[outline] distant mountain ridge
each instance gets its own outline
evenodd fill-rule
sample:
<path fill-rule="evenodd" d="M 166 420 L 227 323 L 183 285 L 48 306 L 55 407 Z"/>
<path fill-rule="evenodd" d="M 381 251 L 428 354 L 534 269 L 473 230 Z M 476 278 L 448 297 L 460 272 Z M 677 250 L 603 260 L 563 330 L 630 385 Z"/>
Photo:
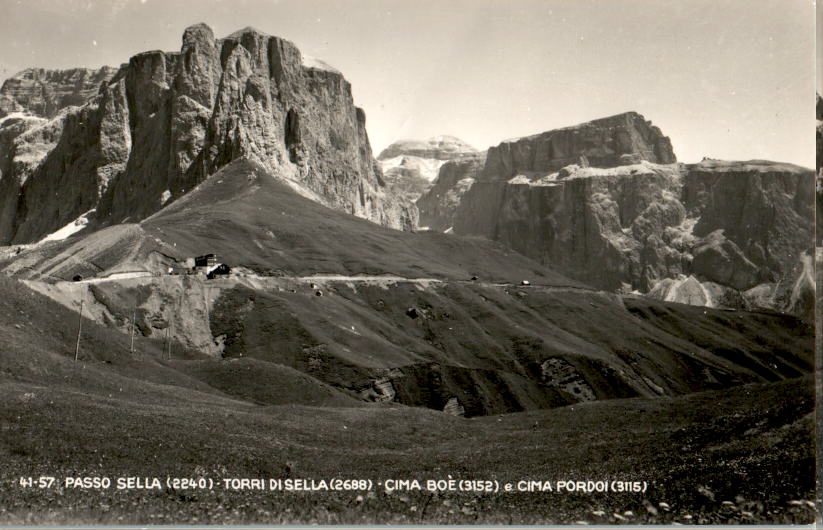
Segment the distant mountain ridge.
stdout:
<path fill-rule="evenodd" d="M 425 141 L 413 140 L 399 140 L 386 148 L 377 157 L 382 169 L 385 181 L 392 192 L 407 201 L 414 202 L 430 189 L 443 165 L 452 160 L 460 160 L 478 156 L 478 151 L 473 147 L 462 140 L 453 136 L 442 135 L 433 137 Z"/>
<path fill-rule="evenodd" d="M 609 291 L 638 292 L 665 299 L 719 307 L 776 309 L 806 315 L 810 312 L 813 172 L 796 166 L 765 161 L 678 163 L 670 139 L 642 115 L 633 111 L 504 141 L 482 153 L 455 136 L 438 136 L 425 140 L 399 140 L 373 158 L 362 110 L 354 106 L 350 85 L 338 70 L 320 60 L 302 55 L 292 43 L 247 27 L 219 40 L 201 23 L 185 30 L 180 52 L 151 51 L 139 54 L 118 69 L 27 70 L 7 80 L 0 91 L 0 244 L 30 243 L 84 222 L 91 229 L 143 220 L 182 197 L 233 160 L 250 159 L 305 197 L 323 205 L 394 228 L 410 230 L 419 226 L 492 239 L 578 280 Z"/>
<path fill-rule="evenodd" d="M 51 70 L 40 68 L 32 68 L 26 69 L 5 80 L 0 88 L 0 119 L 14 113 L 26 113 L 45 118 L 53 118 L 63 109 L 70 106 L 81 106 L 98 93 L 100 86 L 108 81 L 114 76 L 118 69 L 110 66 L 105 66 L 98 69 L 79 68 L 60 70 Z"/>
<path fill-rule="evenodd" d="M 579 280 L 610 291 L 646 293 L 663 299 L 717 307 L 776 309 L 811 316 L 813 285 L 810 262 L 813 229 L 811 219 L 812 171 L 792 165 L 766 161 L 730 162 L 707 159 L 697 164 L 678 164 L 669 138 L 637 112 L 629 112 L 590 122 L 505 141 L 489 149 L 485 161 L 455 161 L 443 166 L 433 187 L 418 200 L 422 225 L 466 235 L 480 235 L 499 242 Z"/>
<path fill-rule="evenodd" d="M 448 135 L 438 135 L 425 140 L 404 139 L 396 141 L 384 149 L 378 156 L 378 160 L 385 160 L 404 155 L 441 160 L 445 161 L 476 153 L 477 149 L 457 137 Z"/>

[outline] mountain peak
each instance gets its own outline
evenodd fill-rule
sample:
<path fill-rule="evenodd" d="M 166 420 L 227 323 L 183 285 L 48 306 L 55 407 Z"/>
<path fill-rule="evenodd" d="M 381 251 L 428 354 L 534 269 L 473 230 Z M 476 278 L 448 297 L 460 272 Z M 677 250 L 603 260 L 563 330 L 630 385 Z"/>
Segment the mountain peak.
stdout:
<path fill-rule="evenodd" d="M 234 39 L 238 38 L 248 33 L 252 33 L 257 34 L 263 36 L 269 36 L 268 34 L 257 29 L 251 26 L 247 26 L 230 34 L 227 38 Z M 211 29 L 207 25 L 203 24 L 201 25 L 205 27 Z"/>
<path fill-rule="evenodd" d="M 477 149 L 457 137 L 448 135 L 437 135 L 426 140 L 404 139 L 394 142 L 379 154 L 378 160 L 385 160 L 403 155 L 440 160 L 449 160 L 477 153 Z"/>
<path fill-rule="evenodd" d="M 180 52 L 153 51 L 135 55 L 116 73 L 111 69 L 92 75 L 82 69 L 59 75 L 42 75 L 36 71 L 8 81 L 0 92 L 0 117 L 19 111 L 50 118 L 65 109 L 49 128 L 30 138 L 31 149 L 15 151 L 17 157 L 0 158 L 0 197 L 21 197 L 0 204 L 0 243 L 34 241 L 95 208 L 94 228 L 117 223 L 141 221 L 182 196 L 235 159 L 247 157 L 335 209 L 396 228 L 409 228 L 416 223 L 417 209 L 386 194 L 382 177 L 373 157 L 367 136 L 364 111 L 355 107 L 349 83 L 339 75 L 325 73 L 333 69 L 316 59 L 307 65 L 296 45 L 248 26 L 222 39 L 215 39 L 211 28 L 202 22 L 184 29 Z"/>
<path fill-rule="evenodd" d="M 202 38 L 214 41 L 214 34 L 211 27 L 204 23 L 198 23 L 185 28 L 183 36 L 183 43 L 189 41 L 196 36 Z"/>

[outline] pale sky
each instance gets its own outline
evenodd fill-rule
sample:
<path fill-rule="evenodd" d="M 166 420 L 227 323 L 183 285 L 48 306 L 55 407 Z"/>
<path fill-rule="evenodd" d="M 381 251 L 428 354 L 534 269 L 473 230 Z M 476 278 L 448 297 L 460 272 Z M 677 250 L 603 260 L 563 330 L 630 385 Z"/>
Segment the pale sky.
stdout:
<path fill-rule="evenodd" d="M 819 65 L 823 62 L 823 0 L 818 0 L 816 4 L 816 64 Z M 818 93 L 823 94 L 823 68 L 818 66 L 816 69 L 816 85 Z"/>
<path fill-rule="evenodd" d="M 219 38 L 248 25 L 292 41 L 303 51 L 340 69 L 352 84 L 356 104 L 366 110 L 368 130 L 375 154 L 396 139 L 452 134 L 483 150 L 507 138 L 526 135 L 631 110 L 639 111 L 671 137 L 679 161 L 693 162 L 705 156 L 728 159 L 764 158 L 814 167 L 815 11 L 813 0 L 213 0 L 0 0 L 0 79 L 29 66 L 52 68 L 118 65 L 136 53 L 152 49 L 179 50 L 182 32 L 188 25 L 205 21 Z"/>

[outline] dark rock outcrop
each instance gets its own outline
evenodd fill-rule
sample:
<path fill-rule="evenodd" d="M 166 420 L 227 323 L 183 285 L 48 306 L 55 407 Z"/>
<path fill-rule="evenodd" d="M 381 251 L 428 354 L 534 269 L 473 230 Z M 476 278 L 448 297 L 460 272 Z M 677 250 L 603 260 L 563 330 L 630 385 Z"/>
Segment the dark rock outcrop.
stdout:
<path fill-rule="evenodd" d="M 210 28 L 202 24 L 186 29 L 180 53 L 153 51 L 136 55 L 113 76 L 85 106 L 65 108 L 49 121 L 15 138 L 2 168 L 3 197 L 18 197 L 14 204 L 4 204 L 0 219 L 13 221 L 0 232 L 0 243 L 33 241 L 96 208 L 96 226 L 144 219 L 170 201 L 181 196 L 230 161 L 243 157 L 258 161 L 273 174 L 289 182 L 302 193 L 326 205 L 391 227 L 409 229 L 416 224 L 416 208 L 387 196 L 367 138 L 364 112 L 353 104 L 350 84 L 336 71 L 317 61 L 304 64 L 299 50 L 290 42 L 248 28 L 216 41 Z M 34 141 L 40 158 L 22 166 L 19 157 Z"/>
<path fill-rule="evenodd" d="M 749 289 L 758 284 L 793 279 L 802 267 L 801 256 L 812 249 L 812 171 L 796 166 L 763 161 L 733 162 L 706 160 L 698 164 L 689 165 L 684 188 L 684 202 L 693 217 L 700 217 L 694 228 L 694 234 L 701 242 L 694 250 L 693 271 L 705 278 L 738 289 Z M 710 255 L 725 254 L 729 257 L 712 266 L 713 257 L 704 262 L 702 255 L 705 251 Z"/>
<path fill-rule="evenodd" d="M 738 246 L 724 236 L 722 228 L 711 233 L 693 248 L 692 270 L 704 278 L 740 290 L 746 290 L 758 284 L 758 267 L 750 261 Z"/>
<path fill-rule="evenodd" d="M 29 129 L 45 123 L 46 119 L 21 114 L 16 116 L 12 115 L 0 119 L 0 233 L 7 233 L 12 231 L 14 225 L 19 185 L 11 178 L 7 178 L 12 172 L 21 173 L 28 171 L 42 158 L 38 152 L 46 146 L 29 143 L 23 143 L 18 153 L 15 147 L 15 139 Z"/>

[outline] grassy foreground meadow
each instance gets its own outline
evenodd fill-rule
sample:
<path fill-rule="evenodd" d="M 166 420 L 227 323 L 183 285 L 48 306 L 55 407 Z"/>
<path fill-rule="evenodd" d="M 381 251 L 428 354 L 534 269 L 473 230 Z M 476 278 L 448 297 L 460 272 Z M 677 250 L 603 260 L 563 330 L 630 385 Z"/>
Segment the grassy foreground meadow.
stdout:
<path fill-rule="evenodd" d="M 131 389 L 84 392 L 68 384 L 50 388 L 6 379 L 0 386 L 6 404 L 0 413 L 3 467 L 0 520 L 4 524 L 123 524 L 216 523 L 222 524 L 335 523 L 458 524 L 635 523 L 811 523 L 814 518 L 813 386 L 809 378 L 738 387 L 728 391 L 699 393 L 671 399 L 610 400 L 537 411 L 464 419 L 424 409 L 396 406 L 333 408 L 298 406 L 255 406 L 194 391 L 177 392 L 149 383 L 142 397 Z M 370 492 L 302 492 L 205 490 L 80 490 L 56 485 L 47 489 L 20 487 L 19 476 L 65 477 L 209 477 L 220 483 L 222 478 L 369 478 L 373 480 L 449 478 L 509 481 L 530 480 L 638 480 L 650 483 L 645 493 L 482 493 L 403 491 L 388 493 L 376 484 Z"/>
<path fill-rule="evenodd" d="M 462 418 L 426 408 L 364 401 L 355 394 L 284 365 L 256 357 L 213 359 L 175 345 L 174 359 L 166 360 L 162 340 L 140 336 L 136 353 L 129 354 L 129 335 L 85 319 L 79 361 L 74 361 L 77 313 L 11 280 L 0 277 L 0 412 L 0 525 L 43 524 L 279 524 L 283 523 L 392 524 L 434 524 L 691 523 L 811 523 L 814 519 L 814 385 L 810 375 L 780 380 L 779 373 L 763 372 L 768 381 L 676 396 L 606 399 L 557 407 Z M 500 482 L 580 480 L 646 481 L 645 493 L 465 492 L 394 491 L 375 484 L 371 491 L 328 492 L 226 491 L 221 486 L 224 478 L 411 480 L 446 479 L 496 480 Z M 705 344 L 726 357 L 742 355 L 711 336 L 732 340 L 738 332 L 764 344 L 755 367 L 764 366 L 777 316 L 713 313 L 703 320 L 694 308 L 636 302 L 627 309 L 642 316 L 641 329 L 669 329 L 697 344 Z M 164 485 L 158 490 L 78 489 L 65 487 L 66 477 L 159 477 L 163 483 L 167 477 L 214 479 L 214 490 L 171 489 Z M 50 488 L 23 487 L 21 477 L 56 477 Z M 801 328 L 785 334 L 787 344 L 806 336 Z M 749 328 L 761 322 L 762 338 Z"/>

